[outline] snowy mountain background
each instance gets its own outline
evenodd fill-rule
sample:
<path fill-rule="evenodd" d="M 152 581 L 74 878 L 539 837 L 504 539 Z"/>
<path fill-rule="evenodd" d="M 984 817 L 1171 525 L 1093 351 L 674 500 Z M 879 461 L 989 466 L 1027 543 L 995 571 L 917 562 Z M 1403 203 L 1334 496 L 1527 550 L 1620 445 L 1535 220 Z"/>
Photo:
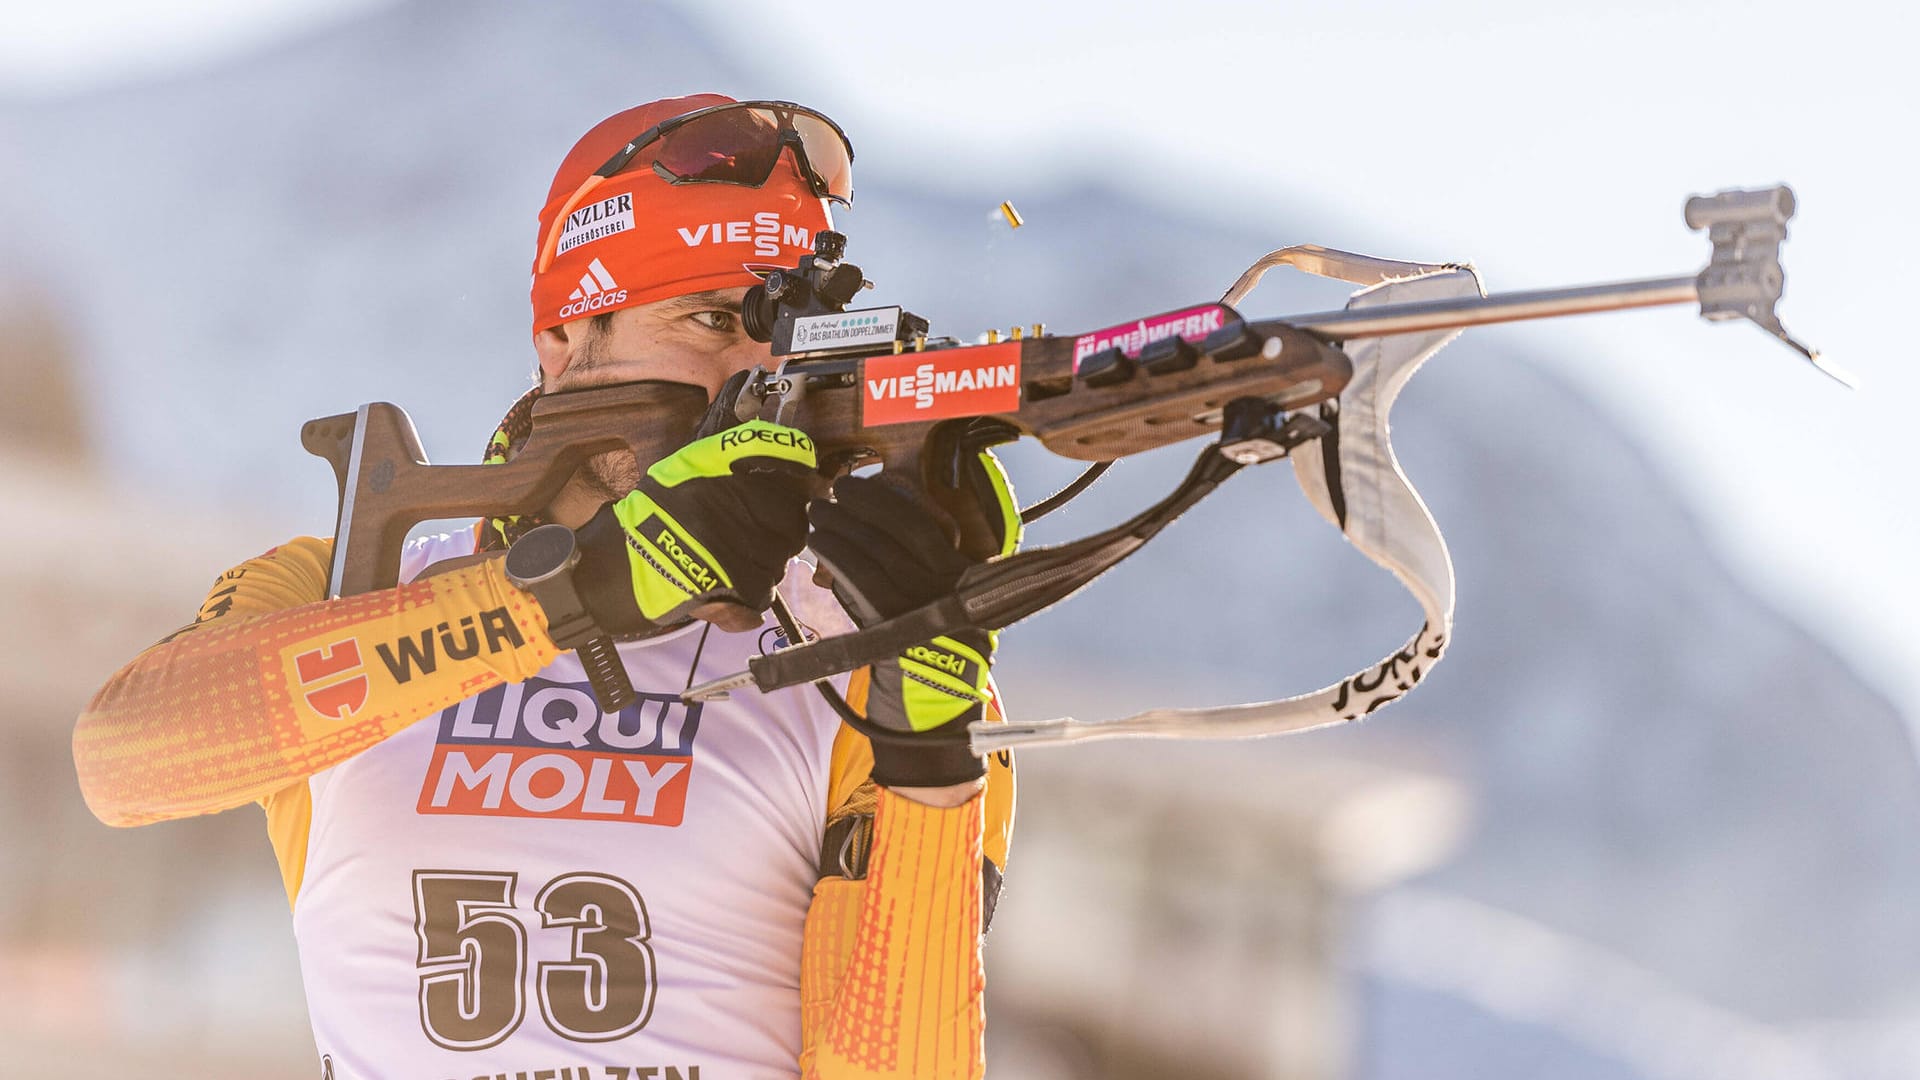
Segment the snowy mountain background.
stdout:
<path fill-rule="evenodd" d="M 1514 1072 L 1615 1078 L 1711 1075 L 1568 1039 L 1562 1025 L 1521 1016 L 1457 983 L 1421 982 L 1391 947 L 1424 897 L 1515 915 L 1652 976 L 1677 999 L 1709 1004 L 1799 1053 L 1777 1075 L 1911 1076 L 1920 1003 L 1919 779 L 1903 719 L 1832 650 L 1762 603 L 1729 572 L 1654 461 L 1603 412 L 1529 357 L 1480 346 L 1469 334 L 1416 378 L 1395 415 L 1401 456 L 1449 538 L 1461 586 L 1456 644 L 1422 691 L 1362 726 L 1271 743 L 1103 748 L 1101 762 L 1152 776 L 1321 755 L 1423 762 L 1457 776 L 1473 791 L 1477 822 L 1457 858 L 1369 910 L 1352 929 L 1366 985 L 1362 1076 L 1443 1080 Z M 0 103 L 0 309 L 45 311 L 69 336 L 98 462 L 120 488 L 238 522 L 226 562 L 332 523 L 332 483 L 296 441 L 302 421 L 380 398 L 407 406 L 434 461 L 472 461 L 531 368 L 524 273 L 551 167 L 586 125 L 635 101 L 700 89 L 807 100 L 805 80 L 746 63 L 669 6 L 610 21 L 598 5 L 419 0 L 203 72 L 51 100 Z M 1395 583 L 1349 550 L 1307 509 L 1283 468 L 1247 474 L 1094 589 L 1008 633 L 1001 680 L 1018 713 L 1090 715 L 1275 696 L 1319 686 L 1397 646 L 1417 613 Z M 862 151 L 857 207 L 840 221 L 879 292 L 957 335 L 1043 319 L 1065 333 L 1212 297 L 1267 248 L 1302 239 L 1373 251 L 1375 238 L 1337 214 L 1281 216 L 1264 207 L 1168 209 L 1100 179 L 1019 201 L 1029 226 L 1010 233 L 988 216 L 1006 193 L 965 176 L 910 180 L 902 148 L 860 139 L 862 116 L 836 109 Z M 1130 460 L 1038 534 L 1041 542 L 1086 533 L 1145 504 L 1172 484 L 1197 446 Z M 1074 830 L 1076 811 L 1044 796 L 1071 750 L 1027 756 L 1022 837 Z M 1342 291 L 1305 280 L 1272 283 L 1247 307 L 1259 315 L 1338 306 Z M 1020 448 L 1008 460 L 1030 498 L 1069 477 L 1073 467 Z M 1006 920 L 1061 915 L 1022 906 L 1017 853 Z M 560 27 L 592 24 L 557 50 L 525 47 Z M 103 676 L 120 657 L 87 658 Z"/>

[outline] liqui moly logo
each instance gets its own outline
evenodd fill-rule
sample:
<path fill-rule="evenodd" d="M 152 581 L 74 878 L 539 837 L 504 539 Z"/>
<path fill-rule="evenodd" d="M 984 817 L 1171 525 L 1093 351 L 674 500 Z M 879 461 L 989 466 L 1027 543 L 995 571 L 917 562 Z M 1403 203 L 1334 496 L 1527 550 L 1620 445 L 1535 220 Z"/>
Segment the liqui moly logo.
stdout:
<path fill-rule="evenodd" d="M 1176 336 L 1195 343 L 1223 327 L 1230 311 L 1222 305 L 1207 305 L 1156 316 L 1124 325 L 1108 328 L 1076 337 L 1074 353 L 1075 371 L 1086 357 L 1113 348 L 1120 348 L 1128 357 L 1137 358 L 1149 343 Z"/>
<path fill-rule="evenodd" d="M 309 708 L 321 717 L 342 721 L 350 719 L 365 705 L 369 691 L 369 681 L 364 668 L 358 640 L 349 636 L 294 655 L 293 662 L 300 690 Z"/>
<path fill-rule="evenodd" d="M 1017 411 L 1020 399 L 1021 344 L 1010 342 L 997 345 L 868 358 L 864 363 L 863 424 L 870 426 Z"/>
<path fill-rule="evenodd" d="M 811 251 L 812 242 L 809 230 L 802 226 L 786 224 L 777 212 L 765 211 L 754 214 L 750 219 L 711 222 L 677 228 L 677 232 L 687 247 L 723 244 L 752 244 L 754 255 L 770 257 L 783 255 L 783 246 Z"/>
<path fill-rule="evenodd" d="M 538 678 L 496 687 L 441 713 L 438 737 L 417 806 L 418 813 L 622 821 L 677 827 L 682 821 L 702 705 L 684 703 L 674 694 L 641 694 L 636 701 L 614 714 L 601 711 L 587 683 L 564 683 Z"/>

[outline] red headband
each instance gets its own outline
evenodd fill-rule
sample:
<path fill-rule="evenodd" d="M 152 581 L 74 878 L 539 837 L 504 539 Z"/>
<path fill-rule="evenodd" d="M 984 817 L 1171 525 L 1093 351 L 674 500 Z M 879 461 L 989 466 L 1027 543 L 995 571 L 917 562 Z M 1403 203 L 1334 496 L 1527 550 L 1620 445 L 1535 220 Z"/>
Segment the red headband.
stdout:
<path fill-rule="evenodd" d="M 652 171 L 644 153 L 625 171 L 601 181 L 592 173 L 624 144 L 656 124 L 694 110 L 733 100 L 719 95 L 698 95 L 656 102 L 627 110 L 599 123 L 573 147 L 557 172 L 540 220 L 531 291 L 534 333 L 579 318 L 695 292 L 750 286 L 767 270 L 790 266 L 812 250 L 814 234 L 833 225 L 827 203 L 814 195 L 787 154 L 768 182 L 758 189 L 726 184 L 673 185 Z"/>

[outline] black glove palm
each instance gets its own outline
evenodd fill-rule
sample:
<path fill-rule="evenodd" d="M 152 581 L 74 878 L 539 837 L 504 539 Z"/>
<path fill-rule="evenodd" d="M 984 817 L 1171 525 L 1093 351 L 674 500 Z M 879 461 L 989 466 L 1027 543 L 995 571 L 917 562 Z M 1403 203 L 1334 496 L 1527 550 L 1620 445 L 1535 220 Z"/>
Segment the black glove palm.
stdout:
<path fill-rule="evenodd" d="M 865 626 L 905 613 L 952 592 L 960 576 L 974 561 L 961 554 L 926 505 L 881 477 L 848 477 L 835 482 L 833 501 L 817 500 L 808 507 L 814 531 L 809 544 L 833 579 L 833 589 L 856 623 Z M 947 786 L 983 776 L 985 763 L 971 751 L 966 727 L 982 716 L 989 695 L 988 676 L 995 636 L 981 630 L 964 630 L 906 649 L 898 658 L 874 665 L 864 713 L 881 732 L 870 734 L 875 760 L 873 780 L 888 786 Z M 1017 543 L 1019 520 L 1002 471 L 993 456 L 981 452 L 966 463 L 986 476 L 1007 552 Z"/>

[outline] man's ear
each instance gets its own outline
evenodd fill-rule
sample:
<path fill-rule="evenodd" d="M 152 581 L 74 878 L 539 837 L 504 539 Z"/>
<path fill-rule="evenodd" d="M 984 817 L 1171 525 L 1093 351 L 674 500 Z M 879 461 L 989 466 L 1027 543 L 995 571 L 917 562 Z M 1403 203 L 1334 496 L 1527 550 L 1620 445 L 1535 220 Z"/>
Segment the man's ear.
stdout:
<path fill-rule="evenodd" d="M 544 384 L 550 384 L 566 371 L 571 362 L 578 335 L 569 333 L 572 323 L 564 323 L 557 326 L 537 331 L 533 339 Z"/>

